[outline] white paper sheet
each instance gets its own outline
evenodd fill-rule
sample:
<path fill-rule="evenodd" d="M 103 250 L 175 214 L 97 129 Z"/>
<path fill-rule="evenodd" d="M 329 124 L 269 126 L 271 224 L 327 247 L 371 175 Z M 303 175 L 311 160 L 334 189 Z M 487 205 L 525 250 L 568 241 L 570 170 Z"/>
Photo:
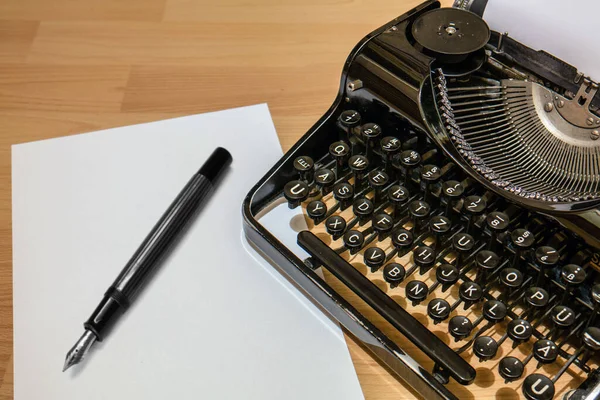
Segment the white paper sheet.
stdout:
<path fill-rule="evenodd" d="M 582 73 L 596 81 L 600 80 L 600 65 L 598 61 L 597 42 L 598 16 L 600 12 L 600 2 L 596 0 L 579 0 L 575 1 L 555 0 L 489 0 L 483 16 L 491 29 L 501 33 L 508 32 L 510 37 L 536 50 L 544 50 L 577 68 Z"/>
<path fill-rule="evenodd" d="M 344 339 L 336 326 L 272 271 L 265 261 L 248 255 L 243 242 L 241 211 L 242 199 L 254 183 L 282 155 L 266 104 L 19 145 L 12 147 L 14 291 L 14 339 L 15 399 L 145 399 L 299 399 L 363 399 Z M 162 267 L 106 341 L 98 344 L 81 366 L 62 374 L 64 355 L 82 333 L 82 325 L 123 266 L 168 205 L 216 146 L 227 147 L 235 158 L 228 176 Z"/>

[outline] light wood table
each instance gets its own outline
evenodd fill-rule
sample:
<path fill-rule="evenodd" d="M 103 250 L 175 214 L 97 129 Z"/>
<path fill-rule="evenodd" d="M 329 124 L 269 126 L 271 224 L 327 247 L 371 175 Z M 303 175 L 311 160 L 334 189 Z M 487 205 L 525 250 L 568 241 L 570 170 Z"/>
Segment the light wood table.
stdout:
<path fill-rule="evenodd" d="M 343 63 L 354 45 L 368 33 L 420 3 L 420 0 L 148 0 L 1 0 L 0 5 L 0 242 L 0 400 L 13 398 L 10 144 L 25 142 L 263 102 L 268 102 L 284 151 L 288 149 L 328 108 L 337 92 Z M 349 346 L 366 399 L 411 399 L 415 396 L 349 339 Z"/>

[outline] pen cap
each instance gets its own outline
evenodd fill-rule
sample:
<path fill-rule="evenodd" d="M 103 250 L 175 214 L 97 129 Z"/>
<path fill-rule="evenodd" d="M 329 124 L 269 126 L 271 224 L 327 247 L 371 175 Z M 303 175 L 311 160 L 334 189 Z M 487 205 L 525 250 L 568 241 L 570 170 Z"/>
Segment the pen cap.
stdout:
<path fill-rule="evenodd" d="M 213 184 L 219 179 L 225 169 L 230 165 L 232 161 L 232 157 L 230 153 L 225 149 L 221 147 L 217 147 L 208 159 L 199 170 L 198 173 L 204 176 Z"/>

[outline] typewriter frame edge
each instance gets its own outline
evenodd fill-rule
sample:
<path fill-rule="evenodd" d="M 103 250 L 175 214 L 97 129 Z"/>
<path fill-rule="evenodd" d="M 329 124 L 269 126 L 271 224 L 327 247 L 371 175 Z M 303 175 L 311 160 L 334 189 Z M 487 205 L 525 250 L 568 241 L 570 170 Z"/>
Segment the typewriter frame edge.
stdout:
<path fill-rule="evenodd" d="M 441 7 L 439 0 L 429 0 L 413 8 L 364 37 L 354 48 L 344 64 L 339 91 L 333 103 L 327 111 L 261 179 L 250 191 L 244 200 L 242 208 L 244 233 L 250 245 L 264 257 L 289 281 L 317 306 L 331 318 L 338 322 L 351 337 L 377 360 L 414 389 L 424 398 L 434 400 L 458 400 L 456 396 L 452 393 L 432 375 L 376 327 L 288 249 L 258 222 L 256 216 L 260 211 L 277 198 L 271 190 L 268 196 L 264 196 L 259 203 L 255 198 L 257 193 L 282 166 L 286 160 L 293 156 L 306 140 L 316 134 L 320 127 L 333 116 L 343 102 L 348 68 L 360 51 L 371 39 L 415 14 L 422 11 Z"/>

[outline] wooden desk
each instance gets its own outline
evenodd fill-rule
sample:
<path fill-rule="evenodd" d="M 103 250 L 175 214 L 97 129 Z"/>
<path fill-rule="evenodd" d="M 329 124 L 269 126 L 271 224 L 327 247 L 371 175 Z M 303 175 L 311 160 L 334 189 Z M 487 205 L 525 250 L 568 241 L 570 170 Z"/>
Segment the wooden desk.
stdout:
<path fill-rule="evenodd" d="M 284 151 L 288 149 L 329 107 L 337 91 L 342 65 L 354 45 L 366 34 L 421 2 L 417 0 L 383 0 L 361 1 L 317 0 L 3 0 L 0 4 L 0 216 L 0 400 L 13 398 L 10 144 L 25 142 L 263 102 L 268 102 Z M 366 399 L 413 399 L 412 394 L 353 343 L 348 342 Z"/>

